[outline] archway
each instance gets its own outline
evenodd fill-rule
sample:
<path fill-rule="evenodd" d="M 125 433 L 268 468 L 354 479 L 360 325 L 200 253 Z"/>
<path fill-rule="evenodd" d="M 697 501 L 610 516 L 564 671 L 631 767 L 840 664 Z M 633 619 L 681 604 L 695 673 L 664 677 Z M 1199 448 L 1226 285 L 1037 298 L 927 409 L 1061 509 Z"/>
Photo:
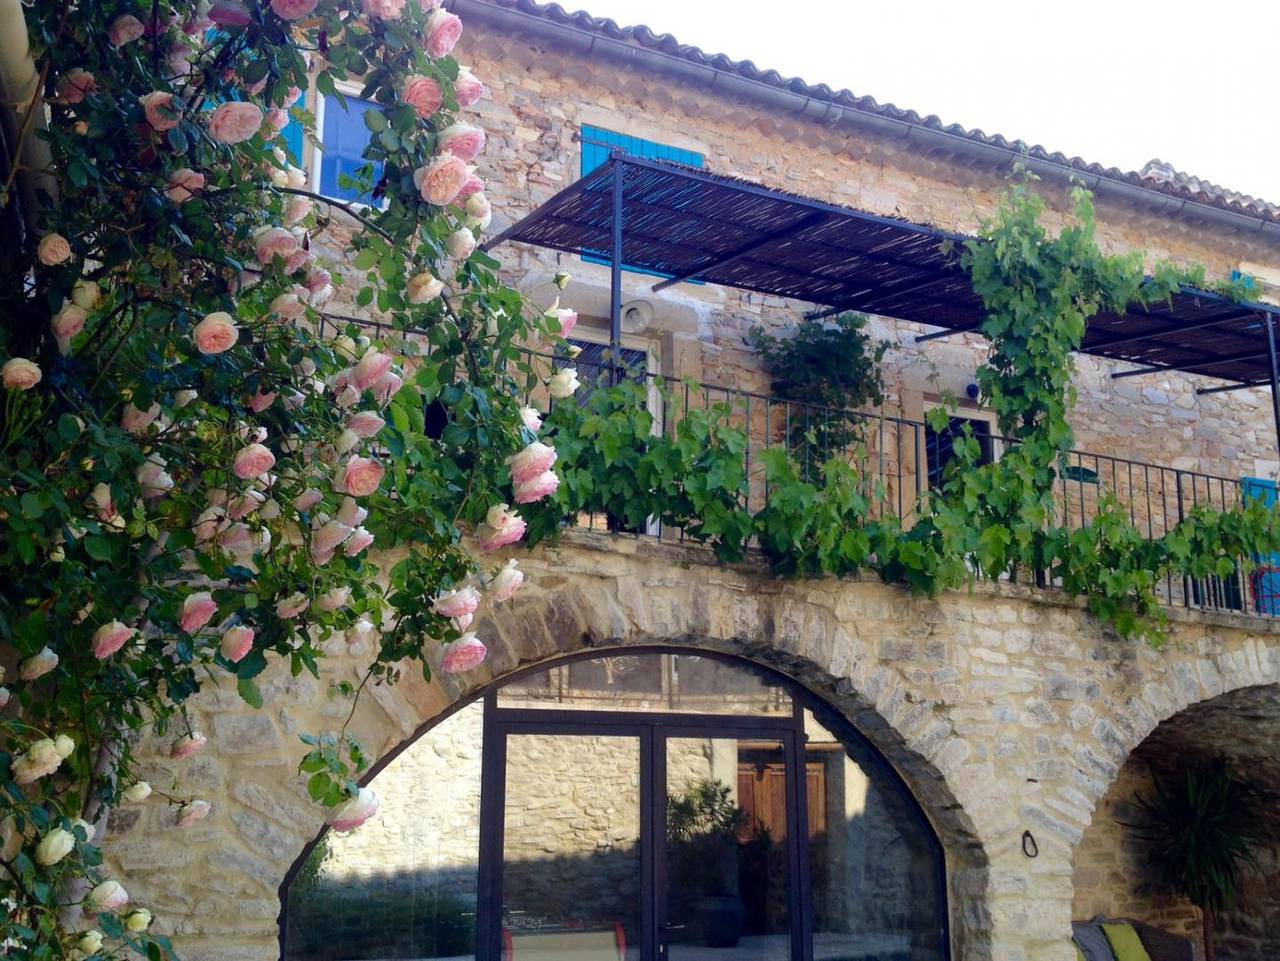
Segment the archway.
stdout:
<path fill-rule="evenodd" d="M 1231 774 L 1260 789 L 1265 836 L 1255 850 L 1259 870 L 1248 873 L 1238 906 L 1217 918 L 1216 935 L 1219 961 L 1238 961 L 1280 955 L 1280 827 L 1274 823 L 1275 810 L 1280 809 L 1280 683 L 1241 687 L 1196 703 L 1164 719 L 1130 752 L 1095 811 L 1093 820 L 1075 854 L 1073 915 L 1080 920 L 1101 916 L 1133 918 L 1185 939 L 1201 951 L 1201 914 L 1195 906 L 1161 883 L 1152 867 L 1149 847 L 1142 837 L 1143 816 L 1136 799 L 1153 797 L 1157 781 L 1175 790 L 1189 771 L 1223 759 Z"/>
<path fill-rule="evenodd" d="M 791 678 L 753 660 L 699 649 L 637 646 L 584 652 L 516 671 L 466 700 L 383 763 L 371 782 L 384 804 L 377 826 L 354 835 L 319 838 L 283 885 L 282 955 L 286 958 L 413 958 L 511 961 L 554 957 L 638 961 L 758 958 L 764 961 L 868 955 L 928 961 L 949 957 L 944 847 L 916 798 L 880 751 L 838 710 Z"/>

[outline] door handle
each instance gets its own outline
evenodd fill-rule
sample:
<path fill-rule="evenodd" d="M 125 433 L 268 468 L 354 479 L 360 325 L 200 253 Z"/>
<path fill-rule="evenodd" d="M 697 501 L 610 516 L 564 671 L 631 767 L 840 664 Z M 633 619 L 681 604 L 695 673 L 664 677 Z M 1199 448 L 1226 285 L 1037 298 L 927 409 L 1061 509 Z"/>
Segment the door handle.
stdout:
<path fill-rule="evenodd" d="M 687 925 L 683 923 L 666 923 L 661 926 L 661 931 L 666 932 L 675 932 L 687 930 Z"/>

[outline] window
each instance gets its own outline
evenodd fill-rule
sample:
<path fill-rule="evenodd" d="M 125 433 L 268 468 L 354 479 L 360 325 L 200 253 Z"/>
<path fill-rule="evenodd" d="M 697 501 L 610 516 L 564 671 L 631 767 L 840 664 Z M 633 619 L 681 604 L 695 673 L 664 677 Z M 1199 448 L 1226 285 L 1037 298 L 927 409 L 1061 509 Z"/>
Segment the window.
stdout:
<path fill-rule="evenodd" d="M 954 444 L 963 437 L 966 425 L 970 428 L 980 447 L 979 464 L 995 461 L 995 439 L 992 435 L 992 423 L 984 418 L 950 417 L 946 430 L 936 432 L 931 425 L 925 425 L 925 449 L 928 473 L 928 487 L 933 488 L 939 487 L 944 480 L 946 468 L 954 457 Z"/>
<path fill-rule="evenodd" d="M 558 343 L 556 350 L 558 366 L 576 366 L 581 386 L 575 396 L 580 406 L 586 406 L 594 389 L 610 385 L 611 351 L 608 343 L 601 343 L 573 338 Z M 624 346 L 619 348 L 623 378 L 642 382 L 649 371 L 649 351 Z M 578 347 L 580 352 L 576 358 L 569 359 L 568 346 Z"/>
<path fill-rule="evenodd" d="M 904 783 L 850 723 L 788 679 L 745 660 L 699 651 L 630 648 L 571 657 L 515 674 L 427 731 L 373 778 L 381 805 L 378 818 L 350 835 L 323 834 L 286 886 L 283 957 L 288 961 L 708 961 L 802 961 L 807 958 L 945 961 L 948 948 L 943 854 L 936 836 Z"/>
<path fill-rule="evenodd" d="M 701 153 L 663 144 L 589 125 L 583 125 L 581 132 L 582 147 L 581 173 L 584 177 L 606 162 L 611 152 L 618 151 L 637 157 L 672 161 L 700 168 L 705 161 Z"/>
<path fill-rule="evenodd" d="M 582 149 L 581 156 L 581 176 L 585 177 L 607 161 L 612 152 L 618 151 L 637 157 L 672 161 L 699 168 L 703 167 L 703 156 L 698 152 L 663 144 L 589 125 L 583 125 L 581 132 Z M 589 263 L 610 264 L 610 259 L 606 254 L 598 255 L 584 255 L 583 260 Z M 651 276 L 667 277 L 666 274 L 630 267 L 624 264 L 624 269 Z"/>
<path fill-rule="evenodd" d="M 367 203 L 373 202 L 370 195 L 342 185 L 342 176 L 354 177 L 358 170 L 370 162 L 362 157 L 372 135 L 364 120 L 366 111 L 381 109 L 380 105 L 351 96 L 346 96 L 346 107 L 337 97 L 320 97 L 317 122 L 321 143 L 316 156 L 317 192 L 334 199 Z M 381 177 L 383 166 L 382 162 L 374 162 L 374 183 Z"/>

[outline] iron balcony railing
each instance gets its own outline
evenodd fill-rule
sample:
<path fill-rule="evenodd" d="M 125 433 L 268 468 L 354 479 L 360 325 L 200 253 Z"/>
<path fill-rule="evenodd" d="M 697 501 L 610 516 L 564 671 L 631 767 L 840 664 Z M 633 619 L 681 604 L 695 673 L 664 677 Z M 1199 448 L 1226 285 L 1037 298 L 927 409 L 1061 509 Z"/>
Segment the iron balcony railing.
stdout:
<path fill-rule="evenodd" d="M 800 469 L 812 480 L 829 456 L 846 455 L 861 474 L 873 517 L 897 517 L 908 528 L 919 515 L 931 486 L 939 480 L 950 447 L 923 422 L 881 413 L 845 411 L 734 388 L 672 380 L 633 369 L 617 376 L 644 380 L 655 433 L 673 437 L 680 422 L 691 410 L 721 407 L 728 425 L 741 431 L 748 441 L 743 455 L 748 487 L 742 493 L 742 506 L 753 513 L 765 507 L 769 495 L 761 451 L 787 445 Z M 1144 537 L 1156 539 L 1171 531 L 1196 508 L 1231 509 L 1260 494 L 1241 479 L 1157 465 L 1123 457 L 1074 450 L 1069 453 L 1054 490 L 1058 525 L 1077 531 L 1096 518 L 1106 496 L 1115 498 Z M 1163 603 L 1174 606 L 1280 616 L 1280 555 L 1237 559 L 1234 573 L 1224 578 L 1166 577 L 1157 589 Z M 569 403 L 587 404 L 592 391 L 611 382 L 610 364 L 560 357 L 554 363 L 575 366 L 583 386 Z M 586 513 L 577 521 L 583 526 L 640 536 L 683 540 L 683 532 L 652 523 L 641 530 L 624 531 L 610 518 Z M 1012 443 L 998 436 L 978 437 L 985 457 L 999 457 Z M 548 411 L 555 404 L 543 391 L 526 398 L 535 406 Z M 1034 574 L 1027 579 L 1045 585 L 1048 579 Z"/>
<path fill-rule="evenodd" d="M 812 478 L 829 455 L 844 452 L 861 470 L 873 517 L 897 517 L 906 528 L 913 523 L 942 467 L 930 455 L 946 453 L 940 448 L 930 451 L 931 431 L 923 422 L 876 412 L 854 412 L 779 398 L 753 391 L 669 379 L 634 367 L 624 371 L 611 365 L 609 351 L 603 348 L 588 357 L 554 356 L 522 350 L 523 356 L 544 366 L 576 366 L 583 387 L 569 403 L 585 404 L 592 391 L 623 377 L 646 382 L 648 407 L 654 418 L 654 433 L 672 436 L 689 410 L 724 405 L 729 425 L 741 429 L 747 440 L 743 458 L 748 487 L 742 494 L 742 506 L 753 513 L 766 506 L 769 491 L 760 454 L 764 449 L 787 445 L 801 468 Z M 1244 505 L 1248 497 L 1265 493 L 1261 486 L 1251 491 L 1246 480 L 1158 465 L 1123 457 L 1073 450 L 1067 456 L 1056 490 L 1057 523 L 1070 530 L 1081 529 L 1095 518 L 1107 494 L 1128 510 L 1131 522 L 1150 540 L 1166 535 L 1199 506 L 1223 511 Z M 1231 576 L 1200 578 L 1167 575 L 1157 587 L 1158 598 L 1168 606 L 1240 612 L 1280 617 L 1280 553 L 1237 559 Z M 626 530 L 611 518 L 589 513 L 578 518 L 578 525 L 628 535 L 684 540 L 684 533 L 653 522 L 640 530 Z M 325 337 L 349 322 L 382 336 L 391 330 L 376 321 L 347 316 L 323 315 L 317 332 Z M 996 436 L 982 438 L 985 456 L 998 457 L 1011 442 Z M 856 443 L 837 448 L 840 423 L 856 423 Z M 543 390 L 527 394 L 525 401 L 547 412 L 556 404 Z M 1050 581 L 1045 575 L 1032 572 L 1028 580 L 1044 587 Z"/>

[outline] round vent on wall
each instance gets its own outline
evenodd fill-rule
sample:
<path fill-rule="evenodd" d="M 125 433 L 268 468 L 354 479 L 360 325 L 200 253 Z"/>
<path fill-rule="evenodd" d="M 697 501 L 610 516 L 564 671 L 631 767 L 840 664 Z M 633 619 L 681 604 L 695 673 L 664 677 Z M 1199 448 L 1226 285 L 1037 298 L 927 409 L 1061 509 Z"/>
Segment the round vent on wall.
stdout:
<path fill-rule="evenodd" d="M 621 309 L 621 325 L 624 332 L 631 333 L 636 333 L 648 328 L 653 321 L 654 311 L 652 303 L 641 300 L 636 300 L 624 304 Z"/>

